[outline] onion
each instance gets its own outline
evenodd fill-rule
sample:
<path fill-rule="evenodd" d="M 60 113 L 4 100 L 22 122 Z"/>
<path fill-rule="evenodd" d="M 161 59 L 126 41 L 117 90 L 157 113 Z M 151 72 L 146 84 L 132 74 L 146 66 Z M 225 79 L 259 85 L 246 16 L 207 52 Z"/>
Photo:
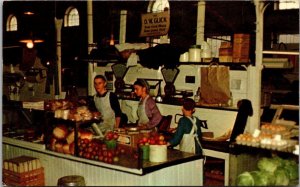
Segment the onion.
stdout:
<path fill-rule="evenodd" d="M 64 125 L 60 125 L 56 126 L 53 130 L 53 133 L 54 137 L 58 139 L 62 139 L 66 138 L 66 136 L 68 132 L 68 130 L 66 126 Z"/>

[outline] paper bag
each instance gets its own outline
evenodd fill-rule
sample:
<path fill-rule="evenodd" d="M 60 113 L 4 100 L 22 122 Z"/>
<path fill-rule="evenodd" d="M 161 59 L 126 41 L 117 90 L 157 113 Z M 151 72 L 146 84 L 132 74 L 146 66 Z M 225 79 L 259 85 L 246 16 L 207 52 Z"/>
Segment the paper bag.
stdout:
<path fill-rule="evenodd" d="M 227 104 L 230 98 L 229 73 L 229 67 L 225 66 L 213 65 L 211 65 L 207 67 L 201 67 L 201 103 L 206 104 L 216 104 L 220 105 Z"/>

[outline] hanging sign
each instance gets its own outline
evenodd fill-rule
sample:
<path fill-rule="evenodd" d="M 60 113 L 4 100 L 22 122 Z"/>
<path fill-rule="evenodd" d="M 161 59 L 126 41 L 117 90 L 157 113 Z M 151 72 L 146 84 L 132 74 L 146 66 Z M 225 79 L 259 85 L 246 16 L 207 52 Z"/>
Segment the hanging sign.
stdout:
<path fill-rule="evenodd" d="M 165 35 L 168 33 L 170 24 L 170 15 L 169 11 L 163 11 L 165 12 L 157 13 L 152 13 L 142 14 L 141 18 L 142 24 L 141 32 L 140 33 L 140 37 L 154 36 L 158 36 Z"/>

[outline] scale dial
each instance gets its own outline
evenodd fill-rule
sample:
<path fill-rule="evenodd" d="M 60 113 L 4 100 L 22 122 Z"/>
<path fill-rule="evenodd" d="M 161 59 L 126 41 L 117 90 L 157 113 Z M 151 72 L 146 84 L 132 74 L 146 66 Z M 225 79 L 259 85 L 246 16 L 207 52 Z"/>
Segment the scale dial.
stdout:
<path fill-rule="evenodd" d="M 119 92 L 123 90 L 125 86 L 125 82 L 124 81 L 122 78 L 117 78 L 115 81 L 114 86 L 115 84 L 116 92 Z"/>
<path fill-rule="evenodd" d="M 175 93 L 175 86 L 171 83 L 166 83 L 165 87 L 164 88 L 165 95 L 166 97 L 170 97 L 174 95 Z"/>

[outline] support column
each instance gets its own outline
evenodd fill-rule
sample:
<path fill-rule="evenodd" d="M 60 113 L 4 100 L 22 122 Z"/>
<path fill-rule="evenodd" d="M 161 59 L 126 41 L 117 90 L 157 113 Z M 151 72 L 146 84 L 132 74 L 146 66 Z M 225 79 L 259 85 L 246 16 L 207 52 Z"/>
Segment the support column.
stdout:
<path fill-rule="evenodd" d="M 88 55 L 90 55 L 90 53 L 95 46 L 95 45 L 93 42 L 93 11 L 92 0 L 88 0 L 87 3 L 87 19 L 88 39 Z M 94 63 L 90 63 L 89 61 L 88 66 L 88 95 L 93 95 L 94 87 L 93 87 L 94 69 Z"/>
<path fill-rule="evenodd" d="M 266 6 L 264 2 L 263 2 L 259 0 L 255 0 L 256 18 L 256 40 L 255 61 L 255 66 L 249 66 L 248 69 L 248 84 L 247 82 L 248 88 L 248 93 L 247 97 L 251 100 L 253 108 L 253 116 L 249 118 L 249 121 L 247 126 L 247 130 L 251 133 L 253 133 L 255 129 L 260 127 L 260 123 L 261 101 L 261 77 L 263 67 L 262 63 L 263 55 L 262 50 L 263 52 L 263 27 L 264 11 L 268 4 Z"/>
<path fill-rule="evenodd" d="M 56 82 L 56 83 L 58 87 L 58 91 L 55 92 L 55 98 L 58 99 L 58 98 L 61 94 L 62 87 L 61 68 L 61 31 L 63 20 L 64 19 L 59 19 L 55 18 L 55 22 L 56 36 L 56 46 L 57 64 L 57 70 L 58 82 Z"/>
<path fill-rule="evenodd" d="M 205 1 L 202 0 L 198 2 L 198 7 L 197 22 L 196 45 L 200 45 L 204 40 L 205 23 L 205 5 L 206 5 Z"/>
<path fill-rule="evenodd" d="M 126 42 L 126 32 L 127 16 L 127 10 L 121 10 L 120 13 L 120 27 L 119 42 L 121 44 Z"/>

